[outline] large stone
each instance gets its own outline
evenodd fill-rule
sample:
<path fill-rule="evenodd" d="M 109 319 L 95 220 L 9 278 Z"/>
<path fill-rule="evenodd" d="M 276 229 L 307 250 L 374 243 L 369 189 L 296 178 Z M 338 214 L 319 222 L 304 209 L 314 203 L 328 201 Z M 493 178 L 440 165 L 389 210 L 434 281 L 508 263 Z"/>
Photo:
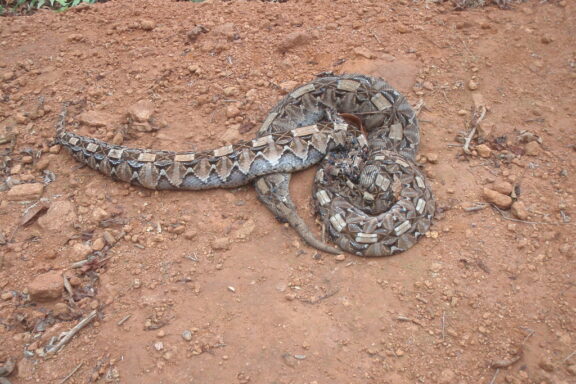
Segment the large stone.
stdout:
<path fill-rule="evenodd" d="M 32 282 L 28 286 L 28 291 L 32 300 L 37 302 L 44 301 L 49 301 L 60 298 L 62 294 L 63 284 L 63 278 L 60 271 L 52 271 L 36 276 Z"/>
<path fill-rule="evenodd" d="M 72 202 L 65 200 L 61 200 L 53 203 L 49 208 L 45 215 L 38 219 L 38 223 L 41 228 L 46 231 L 58 233 L 65 233 L 73 231 L 73 224 L 77 221 L 77 216 L 75 212 L 75 208 Z"/>
<path fill-rule="evenodd" d="M 106 127 L 110 125 L 112 120 L 110 115 L 104 112 L 100 111 L 87 111 L 82 113 L 78 117 L 79 121 L 83 124 L 93 127 Z"/>
<path fill-rule="evenodd" d="M 495 184 L 490 188 L 493 190 L 505 195 L 511 195 L 513 191 L 513 185 L 508 182 L 504 181 L 500 181 L 502 182 L 493 183 Z"/>
<path fill-rule="evenodd" d="M 526 208 L 524 203 L 520 201 L 515 201 L 517 202 L 514 202 L 511 208 L 511 213 L 517 218 L 521 220 L 526 220 L 528 217 L 529 213 L 527 209 Z"/>
<path fill-rule="evenodd" d="M 7 193 L 7 200 L 12 201 L 21 201 L 36 200 L 40 198 L 42 194 L 44 189 L 44 185 L 40 183 L 30 183 L 28 184 L 21 184 L 13 186 Z"/>
<path fill-rule="evenodd" d="M 498 207 L 503 209 L 507 209 L 511 206 L 513 201 L 511 197 L 500 193 L 491 189 L 484 188 L 483 193 L 484 198 L 487 202 L 492 203 Z"/>

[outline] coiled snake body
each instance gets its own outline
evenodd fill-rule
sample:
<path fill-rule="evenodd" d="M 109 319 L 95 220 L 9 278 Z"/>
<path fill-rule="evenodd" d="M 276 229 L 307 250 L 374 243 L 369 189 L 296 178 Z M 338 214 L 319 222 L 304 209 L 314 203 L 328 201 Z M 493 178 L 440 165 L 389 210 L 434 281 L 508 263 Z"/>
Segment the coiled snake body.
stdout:
<path fill-rule="evenodd" d="M 315 179 L 313 195 L 318 212 L 329 236 L 342 250 L 362 256 L 376 256 L 389 255 L 403 251 L 414 245 L 419 237 L 428 231 L 435 211 L 435 203 L 427 181 L 413 161 L 419 145 L 419 129 L 415 114 L 405 98 L 383 80 L 361 75 L 342 75 L 324 74 L 307 84 L 297 88 L 285 97 L 271 110 L 255 139 L 203 152 L 178 152 L 130 148 L 112 144 L 66 131 L 63 123 L 57 128 L 56 141 L 69 150 L 76 159 L 110 177 L 151 189 L 180 189 L 193 190 L 236 187 L 254 181 L 259 198 L 279 219 L 289 223 L 305 241 L 318 249 L 333 253 L 341 251 L 317 239 L 298 215 L 289 193 L 290 173 L 321 163 Z"/>

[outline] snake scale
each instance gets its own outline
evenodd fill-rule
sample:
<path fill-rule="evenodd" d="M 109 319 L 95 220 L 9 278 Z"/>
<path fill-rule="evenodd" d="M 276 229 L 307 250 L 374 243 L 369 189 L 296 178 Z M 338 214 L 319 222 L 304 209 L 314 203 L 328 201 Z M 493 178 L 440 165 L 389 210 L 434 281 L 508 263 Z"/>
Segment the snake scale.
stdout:
<path fill-rule="evenodd" d="M 66 131 L 63 121 L 56 130 L 56 141 L 68 150 L 77 160 L 110 177 L 149 189 L 160 190 L 170 189 L 189 190 L 236 187 L 253 181 L 259 198 L 281 221 L 289 223 L 307 243 L 318 249 L 333 253 L 347 252 L 362 256 L 383 256 L 402 252 L 413 246 L 419 237 L 428 232 L 435 210 L 435 201 L 427 181 L 415 163 L 415 158 L 419 145 L 419 128 L 415 113 L 403 96 L 383 80 L 362 75 L 337 75 L 325 73 L 286 95 L 269 113 L 255 139 L 202 152 L 179 152 L 130 148 L 112 144 Z M 327 234 L 338 249 L 316 238 L 298 214 L 289 193 L 290 173 L 310 167 L 321 162 L 315 178 L 313 194 L 315 205 Z"/>

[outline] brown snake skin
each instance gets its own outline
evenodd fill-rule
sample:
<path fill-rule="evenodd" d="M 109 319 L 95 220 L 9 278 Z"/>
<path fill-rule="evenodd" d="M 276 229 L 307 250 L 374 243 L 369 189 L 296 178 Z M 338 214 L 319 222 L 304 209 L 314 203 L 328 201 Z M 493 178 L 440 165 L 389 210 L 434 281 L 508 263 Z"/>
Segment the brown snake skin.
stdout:
<path fill-rule="evenodd" d="M 151 189 L 188 189 L 231 188 L 254 181 L 260 200 L 282 221 L 288 222 L 312 247 L 337 254 L 343 250 L 361 256 L 382 256 L 402 252 L 413 246 L 419 237 L 428 231 L 435 211 L 435 202 L 427 181 L 413 161 L 419 145 L 419 129 L 415 113 L 403 96 L 383 80 L 361 75 L 335 75 L 327 73 L 292 91 L 271 110 L 258 133 L 257 138 L 208 151 L 196 152 L 177 152 L 130 148 L 114 145 L 66 131 L 64 126 L 65 112 L 57 129 L 56 141 L 66 148 L 77 160 L 110 177 Z M 317 239 L 298 215 L 289 193 L 290 173 L 309 167 L 321 163 L 315 179 L 313 195 L 318 212 L 329 236 L 341 251 Z M 354 123 L 347 123 L 342 117 Z"/>

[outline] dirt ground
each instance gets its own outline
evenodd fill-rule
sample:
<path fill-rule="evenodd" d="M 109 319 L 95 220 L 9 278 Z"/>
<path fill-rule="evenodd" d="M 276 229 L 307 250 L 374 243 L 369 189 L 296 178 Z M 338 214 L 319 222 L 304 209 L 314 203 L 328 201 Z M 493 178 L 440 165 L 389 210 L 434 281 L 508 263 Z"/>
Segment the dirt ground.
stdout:
<path fill-rule="evenodd" d="M 283 4 L 254 1 L 173 2 L 116 0 L 59 13 L 44 10 L 30 16 L 0 18 L 0 362 L 17 362 L 8 380 L 13 383 L 367 383 L 556 383 L 576 383 L 575 191 L 576 5 L 573 1 L 527 1 L 506 10 L 493 6 L 457 12 L 449 2 L 289 0 Z M 411 250 L 395 257 L 372 259 L 322 254 L 303 244 L 293 230 L 279 223 L 257 200 L 253 187 L 199 192 L 153 192 L 115 182 L 79 164 L 51 143 L 62 101 L 72 101 L 69 129 L 130 146 L 177 150 L 208 149 L 240 139 L 253 139 L 267 112 L 286 91 L 324 71 L 366 73 L 387 79 L 415 104 L 422 100 L 420 161 L 437 197 L 439 209 L 432 231 Z M 317 232 L 310 196 L 313 169 L 295 176 L 292 189 L 303 216 Z M 461 140 L 468 130 L 474 105 L 489 108 L 467 155 Z M 97 316 L 57 353 L 49 353 L 57 337 L 94 311 Z M 513 212 L 484 205 L 485 188 L 502 192 L 497 198 L 516 201 Z"/>

